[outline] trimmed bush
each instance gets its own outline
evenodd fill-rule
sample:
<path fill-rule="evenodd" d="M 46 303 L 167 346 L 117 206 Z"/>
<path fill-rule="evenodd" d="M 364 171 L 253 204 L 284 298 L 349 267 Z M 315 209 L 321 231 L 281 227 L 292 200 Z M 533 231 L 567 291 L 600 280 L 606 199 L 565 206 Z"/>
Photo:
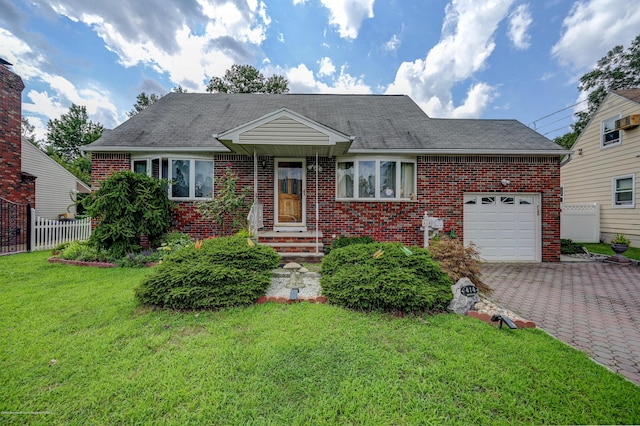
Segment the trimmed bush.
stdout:
<path fill-rule="evenodd" d="M 175 309 L 210 309 L 253 304 L 259 297 L 264 295 L 271 282 L 272 272 L 279 264 L 280 257 L 272 248 L 259 244 L 252 247 L 248 244 L 247 239 L 241 236 L 233 236 L 204 240 L 201 244 L 185 247 L 167 256 L 142 283 L 136 290 L 136 297 L 140 304 Z"/>
<path fill-rule="evenodd" d="M 445 310 L 452 297 L 450 287 L 452 283 L 448 276 L 444 273 L 426 250 L 418 247 L 411 247 L 412 254 L 407 254 L 401 243 L 373 243 L 351 245 L 331 251 L 323 260 L 321 284 L 324 296 L 332 303 L 350 308 L 369 311 L 406 312 L 419 312 Z M 373 255 L 381 250 L 385 252 L 378 259 Z"/>
<path fill-rule="evenodd" d="M 330 246 L 326 248 L 325 253 L 326 254 L 330 253 L 332 249 L 333 250 L 351 245 L 360 244 L 368 244 L 377 242 L 371 237 L 369 236 L 349 237 L 347 236 L 340 236 L 334 239 L 333 239 Z"/>
<path fill-rule="evenodd" d="M 480 256 L 478 251 L 474 245 L 465 247 L 462 241 L 455 239 L 445 238 L 440 240 L 431 242 L 428 250 L 431 254 L 434 260 L 438 262 L 442 270 L 455 282 L 464 277 L 469 278 L 481 292 L 489 295 L 493 291 L 481 280 L 481 269 Z"/>
<path fill-rule="evenodd" d="M 585 252 L 581 245 L 572 241 L 571 239 L 561 239 L 561 254 L 584 254 Z"/>

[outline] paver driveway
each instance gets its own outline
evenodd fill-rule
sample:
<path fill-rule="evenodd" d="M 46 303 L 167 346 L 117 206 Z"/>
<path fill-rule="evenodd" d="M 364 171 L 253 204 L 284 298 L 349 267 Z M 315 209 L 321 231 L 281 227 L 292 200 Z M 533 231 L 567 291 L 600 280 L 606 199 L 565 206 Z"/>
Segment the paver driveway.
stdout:
<path fill-rule="evenodd" d="M 623 375 L 640 386 L 640 267 L 618 265 L 600 262 L 562 262 L 558 263 L 524 264 L 483 264 L 483 281 L 495 290 L 490 299 L 527 319 L 534 321 L 536 325 L 561 340 L 586 353 L 596 361 Z"/>

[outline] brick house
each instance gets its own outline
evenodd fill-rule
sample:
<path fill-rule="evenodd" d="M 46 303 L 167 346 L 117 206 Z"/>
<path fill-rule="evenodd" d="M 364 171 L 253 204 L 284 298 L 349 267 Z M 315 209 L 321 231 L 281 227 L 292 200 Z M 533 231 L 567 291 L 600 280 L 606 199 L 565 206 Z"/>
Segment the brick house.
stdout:
<path fill-rule="evenodd" d="M 35 183 L 36 177 L 23 171 L 22 164 L 21 107 L 21 94 L 25 86 L 21 78 L 10 69 L 11 64 L 0 58 L 0 166 L 0 198 L 19 204 L 30 204 L 35 208 Z"/>
<path fill-rule="evenodd" d="M 285 95 L 172 93 L 84 148 L 92 154 L 92 183 L 95 188 L 114 171 L 131 170 L 171 181 L 167 193 L 178 204 L 173 214 L 174 228 L 201 237 L 229 233 L 198 214 L 194 205 L 214 192 L 214 179 L 230 167 L 238 175 L 240 184 L 254 187 L 254 203 L 262 213 L 258 235 L 260 241 L 276 246 L 280 252 L 303 251 L 311 259 L 322 255 L 322 248 L 337 236 L 370 236 L 380 241 L 400 241 L 408 245 L 423 245 L 422 221 L 424 214 L 444 219 L 444 231 L 478 246 L 485 261 L 560 261 L 560 159 L 567 151 L 515 120 L 430 119 L 408 96 L 292 94 Z"/>

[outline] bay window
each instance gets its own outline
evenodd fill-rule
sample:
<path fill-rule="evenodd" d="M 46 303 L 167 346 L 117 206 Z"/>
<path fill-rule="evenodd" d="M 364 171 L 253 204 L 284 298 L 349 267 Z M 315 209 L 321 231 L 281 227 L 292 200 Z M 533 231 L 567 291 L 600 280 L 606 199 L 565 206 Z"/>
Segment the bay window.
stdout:
<path fill-rule="evenodd" d="M 358 159 L 346 158 L 337 160 L 336 175 L 336 199 L 374 200 L 416 200 L 416 161 L 411 159 L 384 159 L 366 158 Z"/>
<path fill-rule="evenodd" d="M 211 198 L 213 191 L 213 181 L 214 177 L 213 164 L 213 160 L 199 159 L 187 158 L 189 159 L 177 158 L 156 157 L 152 158 L 136 158 L 132 160 L 132 170 L 136 173 L 141 173 L 159 179 L 167 179 L 169 183 L 167 188 L 170 199 L 202 199 Z"/>

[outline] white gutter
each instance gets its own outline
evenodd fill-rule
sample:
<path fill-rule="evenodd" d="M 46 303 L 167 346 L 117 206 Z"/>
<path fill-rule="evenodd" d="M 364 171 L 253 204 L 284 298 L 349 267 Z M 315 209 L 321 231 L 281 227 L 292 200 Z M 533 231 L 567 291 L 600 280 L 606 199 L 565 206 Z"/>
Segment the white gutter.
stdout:
<path fill-rule="evenodd" d="M 135 152 L 202 152 L 227 153 L 233 152 L 225 147 L 174 147 L 148 146 L 142 147 L 120 146 L 102 146 L 92 147 L 84 146 L 79 149 L 84 152 L 118 152 L 122 153 Z"/>
<path fill-rule="evenodd" d="M 392 154 L 415 155 L 499 155 L 503 156 L 508 155 L 525 155 L 529 156 L 533 155 L 546 156 L 561 156 L 570 154 L 571 151 L 565 150 L 507 150 L 485 149 L 350 149 L 348 154 Z"/>

